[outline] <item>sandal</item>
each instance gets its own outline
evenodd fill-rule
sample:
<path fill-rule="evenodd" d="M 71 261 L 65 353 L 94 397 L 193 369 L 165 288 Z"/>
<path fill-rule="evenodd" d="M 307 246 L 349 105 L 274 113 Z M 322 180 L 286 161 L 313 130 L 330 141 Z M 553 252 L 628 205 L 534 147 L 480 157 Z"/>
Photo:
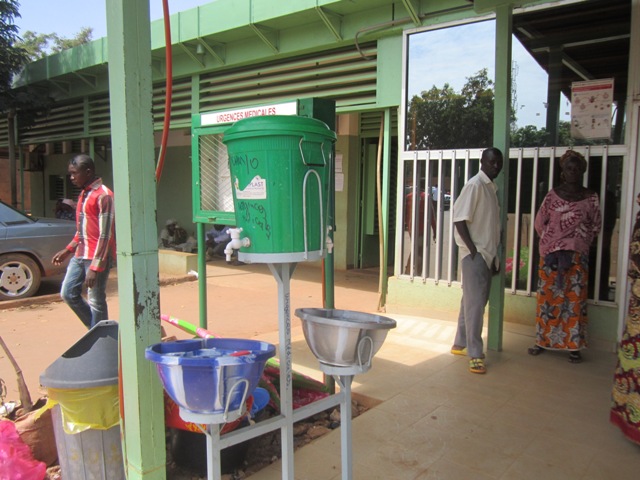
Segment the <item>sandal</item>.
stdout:
<path fill-rule="evenodd" d="M 481 374 L 485 374 L 486 372 L 486 368 L 484 364 L 484 360 L 481 358 L 471 358 L 469 362 L 469 371 L 472 373 Z"/>
<path fill-rule="evenodd" d="M 528 348 L 527 353 L 528 351 L 528 354 L 533 356 L 537 356 L 543 353 L 544 353 L 545 349 L 537 345 L 533 345 L 535 346 Z"/>
<path fill-rule="evenodd" d="M 466 347 L 462 347 L 455 345 L 454 344 L 451 348 L 450 353 L 454 355 L 466 356 L 467 354 L 467 349 Z"/>
<path fill-rule="evenodd" d="M 582 361 L 581 353 L 578 351 L 573 351 L 569 353 L 569 362 L 572 363 L 581 363 Z"/>

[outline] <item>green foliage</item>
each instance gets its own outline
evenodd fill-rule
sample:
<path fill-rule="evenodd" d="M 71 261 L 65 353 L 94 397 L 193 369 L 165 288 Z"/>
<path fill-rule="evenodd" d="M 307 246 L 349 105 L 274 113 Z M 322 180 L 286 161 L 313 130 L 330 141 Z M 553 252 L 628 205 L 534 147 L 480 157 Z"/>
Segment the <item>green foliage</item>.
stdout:
<path fill-rule="evenodd" d="M 407 147 L 411 150 L 419 150 L 461 148 L 484 148 L 492 146 L 493 132 L 494 95 L 493 83 L 488 77 L 486 68 L 467 78 L 461 91 L 457 92 L 446 82 L 442 88 L 434 86 L 418 95 L 414 95 L 410 100 L 407 121 Z M 562 121 L 558 122 L 558 138 L 556 142 L 545 128 L 538 129 L 534 124 L 515 129 L 517 119 L 512 105 L 510 146 L 517 148 L 532 147 L 590 145 L 598 142 L 571 138 L 570 122 Z"/>
<path fill-rule="evenodd" d="M 55 53 L 88 43 L 92 40 L 93 29 L 89 27 L 83 27 L 74 37 L 70 39 L 62 37 L 55 33 L 43 34 L 31 31 L 27 31 L 23 34 L 23 38 L 17 44 L 26 51 L 30 60 L 34 61 Z"/>
<path fill-rule="evenodd" d="M 598 144 L 598 142 L 593 140 L 576 139 L 571 137 L 571 126 L 570 122 L 564 121 L 560 121 L 558 125 L 558 142 L 553 142 L 545 128 L 538 128 L 532 125 L 528 125 L 512 131 L 511 134 L 511 147 L 519 148 L 530 147 L 541 147 L 557 145 L 565 146 L 588 145 Z"/>
<path fill-rule="evenodd" d="M 0 0 L 0 113 L 11 118 L 18 112 L 21 126 L 29 126 L 34 116 L 39 112 L 46 111 L 51 101 L 44 91 L 33 87 L 14 90 L 12 86 L 13 78 L 24 66 L 29 60 L 29 53 L 20 46 L 20 39 L 18 35 L 18 28 L 14 23 L 14 19 L 20 17 L 19 10 L 19 2 L 15 0 Z"/>
<path fill-rule="evenodd" d="M 52 39 L 52 34 L 40 34 L 31 31 L 27 31 L 22 35 L 22 40 L 18 43 L 26 52 L 30 60 L 33 61 L 42 58 L 47 55 L 47 49 Z"/>
<path fill-rule="evenodd" d="M 488 77 L 487 69 L 485 68 L 468 78 L 460 93 L 455 92 L 447 83 L 440 89 L 434 85 L 431 89 L 413 97 L 410 102 L 408 120 L 408 143 L 411 149 L 480 148 L 492 146 L 494 96 L 493 83 Z"/>
<path fill-rule="evenodd" d="M 0 111 L 7 110 L 12 100 L 11 85 L 14 75 L 20 70 L 27 60 L 26 52 L 21 48 L 16 46 L 15 42 L 19 39 L 18 34 L 18 29 L 13 20 L 20 17 L 18 9 L 19 7 L 17 0 L 0 0 Z"/>
<path fill-rule="evenodd" d="M 548 133 L 545 128 L 538 129 L 535 125 L 528 125 L 511 132 L 511 147 L 541 147 L 547 145 Z"/>

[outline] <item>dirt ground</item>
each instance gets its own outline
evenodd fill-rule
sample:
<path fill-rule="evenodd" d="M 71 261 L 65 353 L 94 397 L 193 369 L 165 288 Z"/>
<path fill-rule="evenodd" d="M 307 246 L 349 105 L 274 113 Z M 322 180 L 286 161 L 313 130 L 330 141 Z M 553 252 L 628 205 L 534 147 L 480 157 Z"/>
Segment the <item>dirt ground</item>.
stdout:
<path fill-rule="evenodd" d="M 276 280 L 265 265 L 251 265 L 229 266 L 221 260 L 208 263 L 207 269 L 207 292 L 208 329 L 218 335 L 231 338 L 277 338 L 278 326 L 278 293 Z M 53 294 L 42 298 L 56 301 L 47 303 L 39 303 L 42 299 L 26 301 L 18 308 L 6 308 L 11 302 L 0 302 L 0 334 L 18 363 L 33 399 L 47 392 L 39 386 L 39 375 L 86 333 L 86 329 L 72 311 Z M 374 313 L 377 306 L 377 276 L 370 273 L 348 272 L 335 272 L 335 307 Z M 197 325 L 199 321 L 198 282 L 179 278 L 163 277 L 160 281 L 170 283 L 160 287 L 160 313 L 171 315 Z M 301 334 L 301 323 L 294 314 L 296 308 L 322 307 L 321 271 L 317 267 L 298 264 L 291 279 L 291 315 L 292 335 Z M 18 399 L 16 375 L 4 352 L 0 352 L 0 376 L 6 383 L 8 400 Z M 121 315 L 117 291 L 117 272 L 112 272 L 108 289 L 108 304 L 112 319 L 119 320 Z M 163 322 L 168 335 L 175 335 L 179 338 L 189 338 L 189 334 Z"/>
<path fill-rule="evenodd" d="M 255 338 L 277 343 L 278 335 L 278 284 L 266 265 L 229 265 L 220 260 L 207 264 L 207 297 L 208 329 L 218 335 L 231 338 Z M 13 303 L 7 302 L 0 303 L 0 334 L 20 368 L 33 401 L 46 395 L 46 389 L 40 386 L 39 377 L 42 372 L 86 333 L 85 327 L 67 306 L 58 300 L 57 294 L 53 292 L 40 298 Z M 378 303 L 377 274 L 362 272 L 335 272 L 335 307 L 373 313 Z M 197 325 L 199 321 L 198 281 L 189 277 L 174 278 L 161 275 L 160 300 L 160 311 Z M 291 279 L 291 325 L 293 338 L 302 334 L 301 322 L 294 314 L 296 308 L 322 307 L 322 293 L 321 270 L 317 266 L 298 264 Z M 5 381 L 7 392 L 5 401 L 19 401 L 19 394 L 15 371 L 5 353 L 0 351 L 0 379 Z M 117 272 L 113 270 L 108 289 L 108 303 L 112 319 L 122 321 L 129 313 L 120 311 L 117 287 Z M 190 338 L 189 334 L 163 322 L 167 334 L 182 338 Z"/>

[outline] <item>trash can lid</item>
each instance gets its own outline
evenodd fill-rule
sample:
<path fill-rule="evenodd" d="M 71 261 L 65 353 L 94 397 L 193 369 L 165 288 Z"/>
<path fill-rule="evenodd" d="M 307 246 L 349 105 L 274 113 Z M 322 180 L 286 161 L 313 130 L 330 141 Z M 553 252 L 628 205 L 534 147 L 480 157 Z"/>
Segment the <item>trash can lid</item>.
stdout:
<path fill-rule="evenodd" d="M 88 388 L 118 384 L 118 322 L 110 320 L 103 320 L 90 329 L 84 336 L 49 366 L 40 376 L 40 384 L 45 387 L 64 389 L 73 389 Z"/>
<path fill-rule="evenodd" d="M 320 135 L 331 141 L 335 141 L 336 135 L 325 123 L 315 118 L 292 115 L 273 115 L 269 116 L 260 116 L 247 118 L 237 121 L 224 132 L 223 142 L 247 137 L 279 135 L 300 135 L 306 133 Z"/>

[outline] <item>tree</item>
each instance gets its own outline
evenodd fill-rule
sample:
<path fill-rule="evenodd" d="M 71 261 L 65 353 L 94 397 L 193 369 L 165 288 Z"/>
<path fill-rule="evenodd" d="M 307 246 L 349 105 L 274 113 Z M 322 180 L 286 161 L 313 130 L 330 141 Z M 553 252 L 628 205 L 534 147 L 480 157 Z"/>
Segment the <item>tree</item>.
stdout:
<path fill-rule="evenodd" d="M 434 85 L 431 89 L 413 97 L 410 102 L 408 121 L 409 136 L 408 141 L 411 149 L 481 148 L 492 146 L 494 97 L 493 82 L 488 77 L 488 72 L 486 68 L 468 78 L 460 93 L 456 93 L 447 83 L 440 89 Z"/>
<path fill-rule="evenodd" d="M 539 147 L 552 146 L 549 140 L 548 132 L 544 127 L 539 129 L 535 126 L 531 125 L 527 125 L 511 132 L 511 146 L 520 148 L 529 147 Z M 588 145 L 597 145 L 599 141 L 595 140 L 578 139 L 571 136 L 571 124 L 567 121 L 559 121 L 558 126 L 558 146 L 565 146 Z"/>
<path fill-rule="evenodd" d="M 93 29 L 89 27 L 82 27 L 81 29 L 73 38 L 69 39 L 54 34 L 54 47 L 52 48 L 52 52 L 55 53 L 81 45 L 89 43 L 92 39 Z"/>
<path fill-rule="evenodd" d="M 16 156 L 15 121 L 17 112 L 20 112 L 23 126 L 28 126 L 30 120 L 36 114 L 47 109 L 50 104 L 50 100 L 45 92 L 39 89 L 33 88 L 12 89 L 13 78 L 23 67 L 27 63 L 29 58 L 26 50 L 16 44 L 19 40 L 18 29 L 14 22 L 14 18 L 19 18 L 19 2 L 15 0 L 0 0 L 0 114 L 7 117 L 8 153 L 12 205 L 17 207 L 16 162 Z"/>
<path fill-rule="evenodd" d="M 40 34 L 30 31 L 25 31 L 21 41 L 17 42 L 17 45 L 25 50 L 30 60 L 33 61 L 37 60 L 46 56 L 50 44 L 53 40 L 52 34 Z"/>
<path fill-rule="evenodd" d="M 18 34 L 18 28 L 14 22 L 15 17 L 20 17 L 18 9 L 19 7 L 17 0 L 0 0 L 0 108 L 6 106 L 2 103 L 11 90 L 11 84 L 14 75 L 24 64 L 26 60 L 26 52 L 21 48 L 14 45 L 19 39 Z"/>
<path fill-rule="evenodd" d="M 25 63 L 27 59 L 26 52 L 21 48 L 14 45 L 18 38 L 18 29 L 14 22 L 15 17 L 20 17 L 18 9 L 20 4 L 15 0 L 0 0 L 0 112 L 7 115 L 8 122 L 9 150 L 11 198 L 12 205 L 17 206 L 16 170 L 15 161 L 15 150 L 14 123 L 15 116 L 14 95 L 11 89 L 13 77 Z"/>
<path fill-rule="evenodd" d="M 548 133 L 545 128 L 538 129 L 535 125 L 528 125 L 523 127 L 516 129 L 511 132 L 511 139 L 510 141 L 511 147 L 523 148 L 524 147 L 539 147 L 547 145 Z"/>
<path fill-rule="evenodd" d="M 74 47 L 88 43 L 92 40 L 93 29 L 89 27 L 83 27 L 74 37 L 70 39 L 62 37 L 55 33 L 43 34 L 31 31 L 26 31 L 23 35 L 22 40 L 17 42 L 17 46 L 24 49 L 27 53 L 30 60 L 33 61 L 43 58 L 53 53 L 57 53 Z"/>

